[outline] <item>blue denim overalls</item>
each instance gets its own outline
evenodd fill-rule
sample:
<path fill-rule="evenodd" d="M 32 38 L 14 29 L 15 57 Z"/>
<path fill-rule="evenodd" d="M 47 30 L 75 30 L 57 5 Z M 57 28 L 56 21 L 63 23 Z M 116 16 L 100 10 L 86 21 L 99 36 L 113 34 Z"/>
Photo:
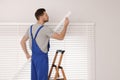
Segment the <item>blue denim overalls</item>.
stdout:
<path fill-rule="evenodd" d="M 47 53 L 43 52 L 39 47 L 37 44 L 36 39 L 36 38 L 38 34 L 38 33 L 43 26 L 40 26 L 36 32 L 35 35 L 35 37 L 33 37 L 32 32 L 32 25 L 30 28 L 30 32 L 32 40 L 32 50 L 31 48 L 32 52 L 32 56 L 31 59 L 32 57 L 31 62 L 31 80 L 48 80 L 48 68 L 49 70 L 48 61 L 48 51 Z M 50 45 L 48 41 L 48 50 L 49 52 L 49 50 Z"/>

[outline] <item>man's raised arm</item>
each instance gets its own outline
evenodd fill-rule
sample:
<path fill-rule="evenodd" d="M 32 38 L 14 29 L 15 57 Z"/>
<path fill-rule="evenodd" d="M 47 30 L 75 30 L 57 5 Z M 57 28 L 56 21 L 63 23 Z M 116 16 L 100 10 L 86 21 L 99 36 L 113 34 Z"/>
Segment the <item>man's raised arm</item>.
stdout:
<path fill-rule="evenodd" d="M 67 27 L 69 23 L 69 19 L 67 18 L 66 18 L 64 23 L 64 27 L 62 31 L 61 30 L 60 34 L 56 33 L 53 33 L 52 38 L 60 40 L 63 40 L 65 36 L 67 29 Z"/>

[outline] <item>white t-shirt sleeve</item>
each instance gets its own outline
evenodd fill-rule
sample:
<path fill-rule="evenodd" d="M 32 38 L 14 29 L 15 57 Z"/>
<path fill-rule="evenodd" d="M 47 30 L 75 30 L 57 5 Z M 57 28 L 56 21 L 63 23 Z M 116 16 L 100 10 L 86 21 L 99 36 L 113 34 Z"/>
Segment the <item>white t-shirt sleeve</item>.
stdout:
<path fill-rule="evenodd" d="M 24 36 L 28 36 L 29 38 L 29 28 L 28 28 L 24 35 Z"/>
<path fill-rule="evenodd" d="M 48 27 L 47 26 L 45 31 L 47 36 L 50 37 L 51 37 L 54 32 L 51 28 Z"/>

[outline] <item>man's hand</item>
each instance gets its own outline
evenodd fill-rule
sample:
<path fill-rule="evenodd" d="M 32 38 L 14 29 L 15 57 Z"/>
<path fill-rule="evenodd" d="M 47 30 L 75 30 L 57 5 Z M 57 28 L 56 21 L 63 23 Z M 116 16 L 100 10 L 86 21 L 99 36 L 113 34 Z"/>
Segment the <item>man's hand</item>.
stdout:
<path fill-rule="evenodd" d="M 28 61 L 29 59 L 30 57 L 31 59 L 31 55 L 30 54 L 26 54 L 26 57 Z"/>

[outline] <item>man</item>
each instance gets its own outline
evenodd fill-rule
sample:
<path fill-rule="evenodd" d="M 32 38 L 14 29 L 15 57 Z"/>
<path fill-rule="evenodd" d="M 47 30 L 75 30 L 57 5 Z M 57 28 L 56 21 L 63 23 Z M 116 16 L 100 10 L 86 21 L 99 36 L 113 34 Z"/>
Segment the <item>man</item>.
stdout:
<path fill-rule="evenodd" d="M 21 45 L 23 50 L 25 54 L 27 59 L 29 59 L 31 57 L 31 76 L 31 80 L 48 80 L 48 56 L 49 46 L 49 42 L 50 38 L 53 38 L 59 40 L 63 40 L 66 33 L 67 27 L 69 23 L 69 22 L 68 18 L 66 18 L 64 23 L 64 27 L 60 34 L 56 33 L 48 27 L 43 25 L 45 24 L 44 23 L 48 22 L 49 18 L 45 9 L 43 8 L 38 9 L 35 13 L 35 16 L 37 20 L 37 23 L 33 25 L 30 26 L 30 28 L 28 28 L 27 32 L 26 32 L 21 41 Z M 32 51 L 32 56 L 29 56 L 31 55 L 28 52 L 27 48 L 26 47 L 26 42 L 29 38 L 30 46 L 30 47 Z"/>

